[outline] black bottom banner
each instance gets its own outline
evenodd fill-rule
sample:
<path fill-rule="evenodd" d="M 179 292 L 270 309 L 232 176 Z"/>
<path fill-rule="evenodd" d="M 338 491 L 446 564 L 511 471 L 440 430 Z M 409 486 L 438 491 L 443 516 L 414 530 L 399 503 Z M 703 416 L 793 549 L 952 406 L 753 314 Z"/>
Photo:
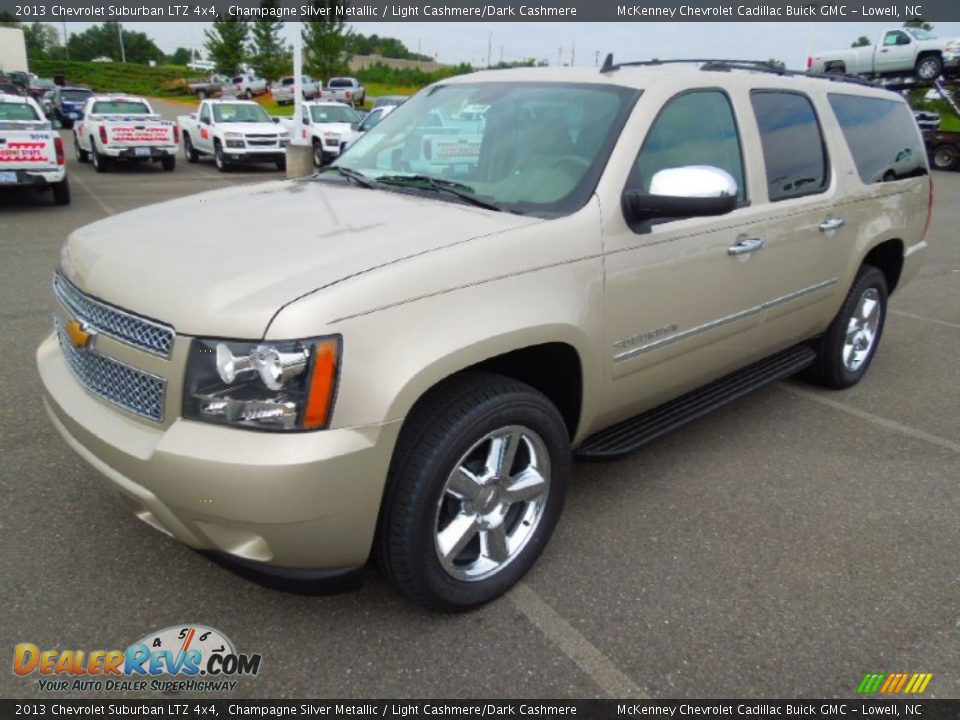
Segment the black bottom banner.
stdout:
<path fill-rule="evenodd" d="M 960 700 L 781 700 L 687 700 L 683 701 L 625 700 L 470 700 L 348 701 L 344 700 L 225 700 L 176 698 L 168 700 L 84 699 L 0 700 L 0 718 L 28 718 L 149 717 L 172 718 L 340 718 L 344 717 L 385 718 L 503 718 L 507 717 L 618 718 L 836 718 L 843 720 L 866 717 L 920 718 L 931 720 L 960 718 Z"/>

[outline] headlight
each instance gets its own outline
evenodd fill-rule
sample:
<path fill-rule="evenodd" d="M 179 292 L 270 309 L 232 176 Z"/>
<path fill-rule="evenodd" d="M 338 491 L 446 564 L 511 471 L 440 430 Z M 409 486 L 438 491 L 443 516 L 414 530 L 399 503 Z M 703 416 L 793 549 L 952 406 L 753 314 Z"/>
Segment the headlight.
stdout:
<path fill-rule="evenodd" d="M 276 342 L 241 342 L 195 339 L 190 348 L 186 381 L 184 387 L 183 416 L 188 419 L 275 431 L 318 430 L 328 426 L 334 402 L 340 361 L 341 342 L 339 335 L 305 340 Z"/>

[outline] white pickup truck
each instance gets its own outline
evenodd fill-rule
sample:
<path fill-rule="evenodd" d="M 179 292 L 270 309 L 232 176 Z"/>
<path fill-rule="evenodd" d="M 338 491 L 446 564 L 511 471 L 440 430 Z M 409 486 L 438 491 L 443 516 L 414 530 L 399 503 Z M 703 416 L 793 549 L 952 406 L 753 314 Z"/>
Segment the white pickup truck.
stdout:
<path fill-rule="evenodd" d="M 222 86 L 222 95 L 230 97 L 242 97 L 247 99 L 251 99 L 255 96 L 267 93 L 270 88 L 268 82 L 264 79 L 249 73 L 244 73 L 234 77 Z"/>
<path fill-rule="evenodd" d="M 322 90 L 318 99 L 343 102 L 357 107 L 363 105 L 365 101 L 365 88 L 356 78 L 350 77 L 335 77 L 330 79 L 327 85 Z"/>
<path fill-rule="evenodd" d="M 279 105 L 292 104 L 295 102 L 295 76 L 283 76 L 272 88 L 271 91 L 274 101 Z M 322 81 L 315 79 L 308 75 L 302 75 L 298 88 L 303 98 L 308 100 L 316 98 L 320 95 L 322 88 Z"/>
<path fill-rule="evenodd" d="M 197 112 L 179 117 L 177 122 L 181 133 L 185 158 L 191 163 L 196 163 L 201 155 L 212 155 L 218 170 L 225 173 L 232 164 L 242 163 L 273 162 L 280 171 L 286 169 L 286 149 L 290 137 L 288 129 L 279 126 L 257 102 L 242 100 L 208 100 L 201 101 Z"/>
<path fill-rule="evenodd" d="M 817 53 L 808 59 L 808 69 L 813 72 L 857 74 L 871 77 L 900 76 L 915 76 L 918 80 L 930 83 L 944 74 L 956 74 L 960 69 L 960 39 L 954 38 L 945 39 L 939 38 L 927 31 L 915 28 L 894 28 L 882 32 L 877 45 Z"/>
<path fill-rule="evenodd" d="M 67 205 L 70 201 L 70 192 L 66 173 L 64 149 L 62 140 L 45 118 L 36 102 L 31 98 L 0 93 L 0 191 L 13 188 L 33 187 L 39 190 L 52 189 L 54 202 L 58 205 Z"/>
<path fill-rule="evenodd" d="M 139 162 L 144 161 L 159 162 L 165 171 L 174 171 L 179 144 L 179 129 L 173 121 L 164 120 L 155 113 L 147 100 L 139 97 L 115 95 L 94 95 L 86 102 L 82 120 L 76 122 L 73 129 L 75 154 L 79 162 L 91 161 L 97 172 L 106 172 L 113 163 L 119 161 Z"/>
<path fill-rule="evenodd" d="M 361 121 L 359 114 L 349 105 L 340 102 L 320 101 L 309 101 L 302 104 L 301 115 L 298 122 L 293 118 L 281 119 L 281 125 L 287 127 L 292 135 L 298 132 L 302 140 L 309 142 L 313 149 L 314 163 L 318 168 L 340 155 L 340 142 L 356 129 Z"/>

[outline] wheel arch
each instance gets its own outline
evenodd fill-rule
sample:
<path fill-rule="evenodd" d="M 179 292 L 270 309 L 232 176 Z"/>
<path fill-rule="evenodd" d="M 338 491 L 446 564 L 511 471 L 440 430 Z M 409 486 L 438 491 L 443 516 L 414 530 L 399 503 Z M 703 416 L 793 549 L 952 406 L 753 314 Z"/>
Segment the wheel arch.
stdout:
<path fill-rule="evenodd" d="M 425 367 L 407 381 L 395 398 L 391 410 L 391 417 L 404 417 L 404 424 L 419 410 L 437 387 L 453 382 L 470 372 L 485 372 L 497 374 L 528 384 L 541 392 L 554 403 L 564 420 L 571 438 L 576 437 L 582 417 L 585 375 L 581 342 L 559 334 L 553 338 L 543 336 L 524 343 L 511 335 L 491 339 L 481 344 L 465 348 L 439 359 Z"/>
<path fill-rule="evenodd" d="M 869 265 L 877 268 L 884 274 L 887 284 L 888 294 L 892 294 L 899 282 L 904 262 L 904 242 L 896 237 L 879 243 L 870 248 L 861 261 L 861 265 Z"/>

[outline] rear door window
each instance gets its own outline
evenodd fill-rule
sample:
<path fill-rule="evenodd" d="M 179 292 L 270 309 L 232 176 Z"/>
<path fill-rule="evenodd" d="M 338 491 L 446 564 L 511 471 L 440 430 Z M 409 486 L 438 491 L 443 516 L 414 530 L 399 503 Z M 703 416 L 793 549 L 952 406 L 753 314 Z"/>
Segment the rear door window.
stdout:
<path fill-rule="evenodd" d="M 772 202 L 823 192 L 829 184 L 829 165 L 821 128 L 813 105 L 807 96 L 796 92 L 762 90 L 751 92 L 751 101 L 759 130 L 767 178 L 768 198 Z"/>
<path fill-rule="evenodd" d="M 861 180 L 866 184 L 885 182 L 926 175 L 928 172 L 923 143 L 914 119 L 905 103 L 881 98 L 839 94 L 830 94 L 828 98 L 854 160 Z"/>

